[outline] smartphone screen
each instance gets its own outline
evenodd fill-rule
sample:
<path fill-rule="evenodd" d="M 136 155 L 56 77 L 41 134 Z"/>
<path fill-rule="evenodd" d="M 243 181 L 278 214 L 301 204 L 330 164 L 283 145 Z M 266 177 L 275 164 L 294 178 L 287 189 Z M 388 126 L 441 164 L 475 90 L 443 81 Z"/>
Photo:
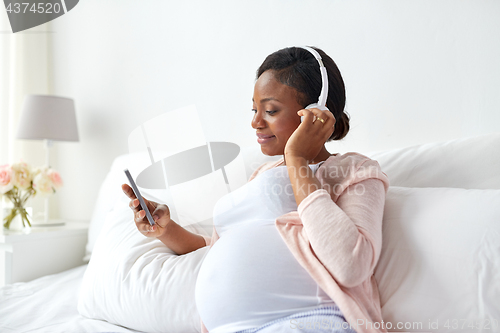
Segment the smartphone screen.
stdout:
<path fill-rule="evenodd" d="M 143 198 L 139 191 L 138 187 L 136 185 L 128 169 L 125 169 L 124 171 L 135 194 L 139 201 L 142 208 L 146 213 L 146 216 L 151 226 L 155 225 L 155 222 Z"/>

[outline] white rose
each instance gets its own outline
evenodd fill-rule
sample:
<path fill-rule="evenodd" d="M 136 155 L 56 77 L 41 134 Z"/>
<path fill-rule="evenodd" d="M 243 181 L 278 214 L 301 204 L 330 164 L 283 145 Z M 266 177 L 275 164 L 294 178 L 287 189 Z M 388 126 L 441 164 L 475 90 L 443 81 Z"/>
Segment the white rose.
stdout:
<path fill-rule="evenodd" d="M 30 168 L 26 163 L 22 162 L 18 163 L 16 163 L 12 165 L 12 175 L 13 185 L 21 189 L 25 190 L 31 187 L 32 178 L 32 174 Z"/>
<path fill-rule="evenodd" d="M 39 171 L 38 173 L 35 177 L 33 181 L 33 188 L 36 190 L 37 194 L 44 195 L 48 195 L 54 193 L 55 191 L 54 192 L 52 181 L 46 169 Z"/>

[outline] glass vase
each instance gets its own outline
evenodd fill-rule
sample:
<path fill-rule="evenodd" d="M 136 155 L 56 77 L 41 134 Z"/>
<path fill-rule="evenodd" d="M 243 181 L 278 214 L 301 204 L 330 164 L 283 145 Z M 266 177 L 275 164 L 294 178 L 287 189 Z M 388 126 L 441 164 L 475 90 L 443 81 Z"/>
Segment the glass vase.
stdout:
<path fill-rule="evenodd" d="M 29 215 L 25 207 L 18 205 L 14 204 L 13 207 L 4 208 L 3 221 L 3 225 L 4 229 L 13 230 L 18 231 L 29 232 L 31 228 L 31 224 L 29 219 Z"/>

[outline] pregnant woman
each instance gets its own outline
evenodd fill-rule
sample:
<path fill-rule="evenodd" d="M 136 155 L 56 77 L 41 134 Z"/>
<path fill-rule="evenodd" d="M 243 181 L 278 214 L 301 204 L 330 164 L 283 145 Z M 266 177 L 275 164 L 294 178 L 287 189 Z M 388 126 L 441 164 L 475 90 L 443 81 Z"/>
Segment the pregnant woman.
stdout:
<path fill-rule="evenodd" d="M 221 198 L 214 208 L 214 228 L 211 238 L 189 232 L 171 219 L 168 207 L 151 201 L 146 202 L 157 224 L 151 227 L 129 185 L 124 184 L 122 188 L 129 197 L 138 230 L 148 237 L 156 237 L 178 254 L 185 254 L 205 246 L 211 246 L 200 268 L 195 291 L 196 303 L 201 319 L 201 331 L 213 333 L 344 332 L 387 332 L 383 324 L 377 285 L 373 274 L 381 252 L 383 210 L 389 182 L 376 161 L 358 153 L 330 154 L 325 147 L 326 141 L 343 139 L 349 131 L 349 117 L 344 113 L 345 91 L 341 74 L 333 60 L 320 49 L 293 47 L 280 50 L 268 56 L 259 68 L 253 94 L 253 119 L 251 123 L 263 153 L 267 155 L 283 155 L 278 161 L 264 164 L 255 171 L 247 184 Z M 325 93 L 326 105 L 321 105 L 321 93 Z"/>

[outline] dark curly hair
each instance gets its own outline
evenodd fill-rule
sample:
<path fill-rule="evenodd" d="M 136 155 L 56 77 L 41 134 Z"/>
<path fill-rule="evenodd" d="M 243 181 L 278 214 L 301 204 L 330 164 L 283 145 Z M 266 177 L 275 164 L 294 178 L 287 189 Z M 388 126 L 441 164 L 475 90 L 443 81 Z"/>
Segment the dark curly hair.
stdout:
<path fill-rule="evenodd" d="M 304 107 L 310 104 L 317 102 L 320 94 L 322 85 L 321 74 L 318 62 L 310 52 L 300 47 L 288 47 L 275 52 L 266 57 L 266 58 L 257 71 L 257 80 L 265 71 L 272 70 L 276 79 L 280 82 L 297 90 L 298 94 L 298 103 Z M 321 56 L 323 63 L 327 69 L 329 89 L 326 103 L 328 108 L 336 118 L 335 129 L 328 141 L 335 140 L 340 140 L 346 136 L 349 130 L 349 115 L 344 111 L 345 105 L 345 86 L 340 72 L 336 64 L 325 52 L 320 49 L 313 47 Z"/>

